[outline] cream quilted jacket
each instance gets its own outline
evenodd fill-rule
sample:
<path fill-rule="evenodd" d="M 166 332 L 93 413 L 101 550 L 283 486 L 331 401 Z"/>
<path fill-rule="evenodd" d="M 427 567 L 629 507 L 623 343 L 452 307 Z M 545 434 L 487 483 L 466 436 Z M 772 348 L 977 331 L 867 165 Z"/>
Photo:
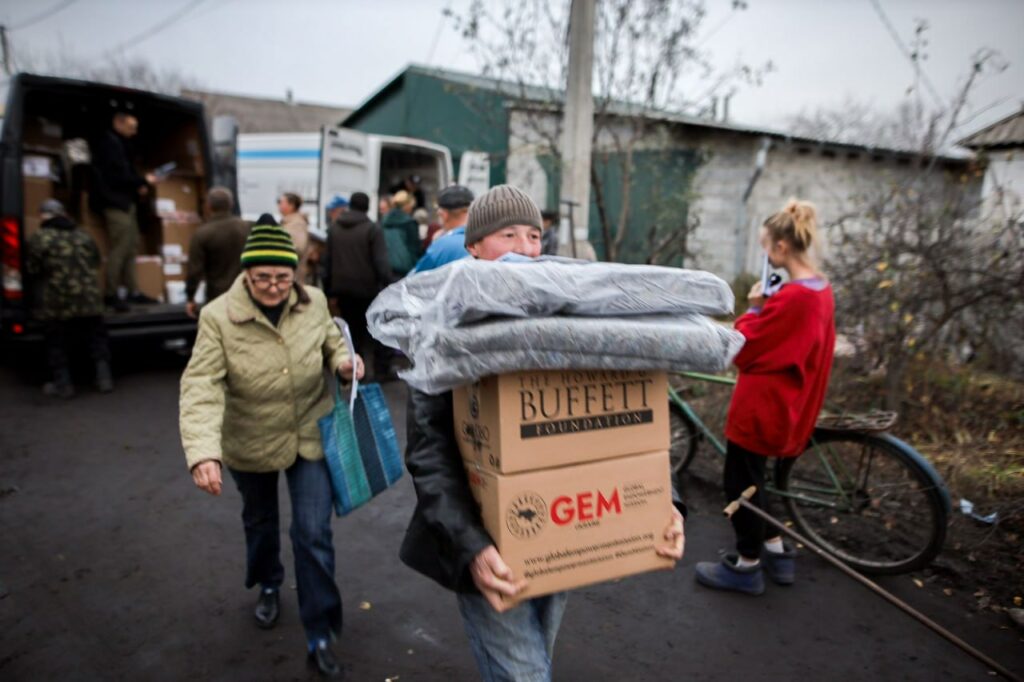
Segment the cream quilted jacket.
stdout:
<path fill-rule="evenodd" d="M 180 432 L 189 469 L 203 460 L 217 460 L 234 469 L 252 472 L 280 471 L 290 466 L 297 456 L 312 460 L 324 457 L 316 420 L 331 411 L 332 403 L 324 373 L 324 366 L 335 372 L 349 356 L 344 340 L 331 318 L 325 296 L 320 290 L 295 284 L 277 328 L 273 327 L 251 299 L 243 273 L 234 282 L 229 291 L 202 309 L 196 342 L 180 386 Z"/>

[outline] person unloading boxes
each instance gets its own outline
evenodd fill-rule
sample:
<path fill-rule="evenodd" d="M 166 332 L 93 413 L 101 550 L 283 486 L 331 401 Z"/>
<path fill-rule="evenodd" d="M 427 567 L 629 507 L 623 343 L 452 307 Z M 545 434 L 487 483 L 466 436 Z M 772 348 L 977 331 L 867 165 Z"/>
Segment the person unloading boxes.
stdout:
<path fill-rule="evenodd" d="M 111 127 L 100 134 L 91 145 L 93 176 L 93 190 L 90 195 L 95 210 L 103 216 L 110 241 L 110 249 L 107 259 L 105 290 L 105 304 L 119 312 L 128 311 L 128 303 L 154 303 L 157 301 L 139 292 L 135 272 L 135 259 L 139 241 L 139 228 L 137 216 L 137 201 L 149 193 L 149 186 L 157 181 L 155 174 L 140 175 L 134 166 L 131 150 L 131 140 L 138 134 L 139 124 L 137 117 L 125 109 L 119 109 L 113 114 Z"/>
<path fill-rule="evenodd" d="M 210 302 L 228 290 L 241 271 L 241 256 L 251 229 L 248 222 L 230 213 L 235 201 L 230 189 L 215 186 L 209 192 L 206 199 L 207 221 L 199 228 L 189 244 L 188 262 L 186 283 L 187 313 L 194 318 L 198 318 L 198 307 L 195 301 L 196 293 L 201 282 L 206 282 L 206 300 Z"/>
<path fill-rule="evenodd" d="M 473 497 L 456 440 L 451 392 L 433 396 L 410 387 L 410 401 L 406 461 L 417 491 L 417 504 L 401 547 L 400 557 L 405 564 L 456 593 L 463 622 L 483 680 L 550 680 L 554 644 L 567 600 L 565 592 L 529 599 L 505 611 L 504 599 L 513 599 L 526 588 L 526 581 L 514 574 L 502 558 L 484 525 Z M 470 256 L 482 260 L 497 260 L 511 254 L 533 259 L 541 254 L 541 214 L 533 200 L 519 189 L 504 185 L 492 188 L 470 205 L 465 241 Z M 666 510 L 665 545 L 658 548 L 659 555 L 678 560 L 683 554 L 683 521 L 678 509 Z"/>

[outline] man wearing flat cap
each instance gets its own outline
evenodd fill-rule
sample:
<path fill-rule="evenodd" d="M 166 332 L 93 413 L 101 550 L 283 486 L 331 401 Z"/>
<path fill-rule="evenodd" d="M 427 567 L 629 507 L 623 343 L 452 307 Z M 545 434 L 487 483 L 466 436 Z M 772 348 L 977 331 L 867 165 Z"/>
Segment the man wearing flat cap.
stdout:
<path fill-rule="evenodd" d="M 412 272 L 422 272 L 432 270 L 452 262 L 470 256 L 465 247 L 465 232 L 469 207 L 474 198 L 473 193 L 466 187 L 459 185 L 452 185 L 441 191 L 438 197 L 438 214 L 442 227 L 441 236 L 435 238 Z"/>

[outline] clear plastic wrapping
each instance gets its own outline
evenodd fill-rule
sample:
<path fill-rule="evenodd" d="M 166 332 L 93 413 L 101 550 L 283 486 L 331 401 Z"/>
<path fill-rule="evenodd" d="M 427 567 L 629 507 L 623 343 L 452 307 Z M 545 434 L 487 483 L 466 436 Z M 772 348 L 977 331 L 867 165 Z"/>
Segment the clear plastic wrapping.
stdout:
<path fill-rule="evenodd" d="M 616 318 L 548 317 L 544 318 L 491 320 L 444 331 L 436 335 L 414 336 L 411 348 L 413 367 L 399 375 L 412 386 L 429 394 L 437 394 L 490 375 L 513 371 L 544 369 L 595 369 L 696 371 L 717 372 L 726 368 L 743 345 L 743 335 L 699 315 L 674 316 Z"/>
<path fill-rule="evenodd" d="M 465 259 L 436 270 L 411 275 L 385 289 L 372 304 L 367 314 L 369 329 L 375 338 L 386 345 L 409 351 L 409 338 L 424 326 L 450 329 L 492 317 L 532 318 L 566 315 L 589 317 L 620 317 L 638 315 L 731 314 L 735 299 L 730 288 L 722 279 L 708 272 L 655 266 L 602 263 L 548 257 L 522 262 L 500 262 Z"/>

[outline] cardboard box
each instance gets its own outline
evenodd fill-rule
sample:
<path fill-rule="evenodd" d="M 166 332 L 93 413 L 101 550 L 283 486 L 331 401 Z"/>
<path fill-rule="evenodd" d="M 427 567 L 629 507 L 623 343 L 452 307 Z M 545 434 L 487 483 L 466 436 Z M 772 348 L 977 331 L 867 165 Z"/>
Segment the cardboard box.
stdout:
<path fill-rule="evenodd" d="M 40 229 L 42 220 L 36 216 L 25 216 L 24 223 L 23 237 L 26 240 L 35 232 Z"/>
<path fill-rule="evenodd" d="M 453 390 L 455 430 L 462 458 L 496 472 L 507 474 L 668 449 L 670 436 L 668 422 L 667 375 L 662 371 L 557 370 L 512 373 L 488 377 L 474 384 Z"/>
<path fill-rule="evenodd" d="M 63 130 L 61 124 L 41 116 L 27 115 L 23 121 L 22 142 L 23 148 L 54 154 L 59 154 L 63 147 Z"/>
<path fill-rule="evenodd" d="M 49 178 L 35 177 L 24 177 L 23 182 L 23 208 L 25 217 L 38 218 L 41 205 L 47 199 L 54 198 L 55 194 L 55 189 L 53 181 Z"/>
<path fill-rule="evenodd" d="M 187 274 L 187 259 L 176 261 L 168 261 L 165 257 L 163 260 L 163 273 L 165 282 L 184 282 Z"/>
<path fill-rule="evenodd" d="M 183 305 L 187 304 L 186 286 L 184 281 L 167 281 L 166 286 L 167 302 L 176 305 Z"/>
<path fill-rule="evenodd" d="M 175 177 L 170 177 L 159 181 L 156 185 L 156 206 L 158 214 L 173 214 L 190 213 L 198 215 L 200 203 L 198 188 L 198 183 L 195 179 Z"/>
<path fill-rule="evenodd" d="M 187 256 L 191 240 L 200 226 L 198 222 L 186 222 L 172 221 L 164 219 L 162 223 L 161 233 L 162 243 L 162 253 L 168 254 L 173 257 L 182 256 Z"/>
<path fill-rule="evenodd" d="M 528 579 L 526 590 L 508 603 L 509 609 L 521 600 L 647 571 L 671 568 L 675 562 L 657 555 L 654 549 L 664 543 L 663 534 L 671 518 L 671 489 L 669 456 L 667 450 L 573 466 L 503 476 L 470 463 L 465 463 L 472 492 L 480 507 L 483 523 L 515 577 Z"/>
<path fill-rule="evenodd" d="M 135 263 L 137 284 L 140 292 L 154 299 L 161 301 L 165 300 L 165 288 L 162 259 L 158 256 L 136 256 Z"/>

